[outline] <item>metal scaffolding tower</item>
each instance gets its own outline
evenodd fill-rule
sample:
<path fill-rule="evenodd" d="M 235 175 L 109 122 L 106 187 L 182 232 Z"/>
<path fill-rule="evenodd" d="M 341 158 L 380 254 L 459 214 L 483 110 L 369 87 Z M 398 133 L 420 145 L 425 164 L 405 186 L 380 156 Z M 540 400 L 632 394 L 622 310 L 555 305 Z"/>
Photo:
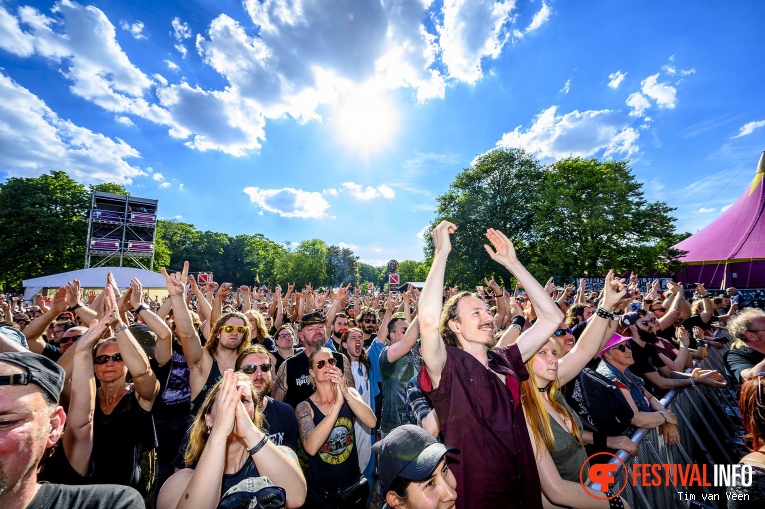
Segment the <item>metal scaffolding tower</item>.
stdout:
<path fill-rule="evenodd" d="M 88 221 L 88 231 L 85 264 L 84 268 L 104 266 L 108 263 L 115 264 L 118 258 L 121 268 L 126 260 L 132 260 L 139 269 L 153 270 L 157 219 L 157 200 L 147 199 L 94 191 Z"/>

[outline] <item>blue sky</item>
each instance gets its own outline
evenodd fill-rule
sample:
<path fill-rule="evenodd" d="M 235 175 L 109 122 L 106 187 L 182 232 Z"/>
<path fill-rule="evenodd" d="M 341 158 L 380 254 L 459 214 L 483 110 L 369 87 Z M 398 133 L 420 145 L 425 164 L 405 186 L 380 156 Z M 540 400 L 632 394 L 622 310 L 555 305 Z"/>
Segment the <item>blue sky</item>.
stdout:
<path fill-rule="evenodd" d="M 713 220 L 743 192 L 765 147 L 765 103 L 762 99 L 765 2 L 660 1 L 454 0 L 260 0 L 230 1 L 32 2 L 0 0 L 0 177 L 31 177 L 62 169 L 82 183 L 113 181 L 125 185 L 133 195 L 159 199 L 160 217 L 185 221 L 201 228 L 235 235 L 260 233 L 280 243 L 314 238 L 349 247 L 365 262 L 382 265 L 389 259 L 422 259 L 422 230 L 434 218 L 435 199 L 476 156 L 496 147 L 523 147 L 545 163 L 571 155 L 629 160 L 648 197 L 675 206 L 678 230 L 695 232 Z"/>

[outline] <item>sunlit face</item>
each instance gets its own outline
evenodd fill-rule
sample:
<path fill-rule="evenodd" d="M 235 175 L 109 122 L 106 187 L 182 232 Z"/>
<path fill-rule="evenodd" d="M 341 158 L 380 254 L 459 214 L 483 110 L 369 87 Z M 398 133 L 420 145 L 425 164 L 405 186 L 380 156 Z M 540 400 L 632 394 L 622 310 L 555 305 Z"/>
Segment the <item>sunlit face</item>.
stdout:
<path fill-rule="evenodd" d="M 343 343 L 348 353 L 348 355 L 351 361 L 357 361 L 361 355 L 363 348 L 364 343 L 362 334 L 357 331 L 350 331 L 347 338 L 345 342 Z"/>
<path fill-rule="evenodd" d="M 567 353 L 572 350 L 576 343 L 576 339 L 571 332 L 571 331 L 565 323 L 561 323 L 558 328 L 556 332 L 556 338 L 562 346 L 564 351 L 563 354 Z M 562 336 L 558 334 L 563 334 Z"/>
<path fill-rule="evenodd" d="M 606 359 L 613 365 L 619 367 L 628 367 L 634 363 L 631 347 L 629 342 L 624 342 L 611 348 L 606 355 Z"/>
<path fill-rule="evenodd" d="M 66 417 L 62 408 L 51 409 L 46 402 L 39 386 L 32 384 L 27 385 L 0 386 L 0 496 L 5 491 L 18 486 L 23 479 L 34 478 L 39 462 L 47 448 L 52 446 L 57 442 L 62 431 Z M 0 362 L 0 376 L 26 373 L 26 370 L 11 364 Z"/>
<path fill-rule="evenodd" d="M 381 150 L 391 141 L 398 122 L 396 111 L 384 90 L 369 86 L 364 86 L 343 97 L 334 112 L 331 122 L 335 128 L 342 144 L 352 150 L 365 154 L 370 154 Z M 376 191 L 368 187 L 367 190 L 359 189 L 360 193 L 372 193 Z"/>
<path fill-rule="evenodd" d="M 460 299 L 457 305 L 457 312 L 458 320 L 450 320 L 449 325 L 458 337 L 467 342 L 472 343 L 480 343 L 490 348 L 496 346 L 495 330 L 493 318 L 489 312 L 485 303 L 481 299 L 471 296 L 467 296 Z"/>
<path fill-rule="evenodd" d="M 557 378 L 558 366 L 558 353 L 552 341 L 548 341 L 536 354 L 532 362 L 532 369 L 539 383 L 540 387 L 544 387 Z"/>
<path fill-rule="evenodd" d="M 127 370 L 124 361 L 116 361 L 111 358 L 104 364 L 94 364 L 94 370 L 96 378 L 102 382 L 111 382 L 127 376 Z M 111 357 L 120 352 L 118 344 L 114 341 L 110 341 L 100 346 L 95 353 L 94 357 L 101 355 L 107 355 Z"/>
<path fill-rule="evenodd" d="M 303 342 L 307 345 L 316 348 L 323 346 L 326 342 L 326 331 L 324 323 L 316 323 L 318 324 L 313 324 L 303 327 L 301 331 Z"/>
<path fill-rule="evenodd" d="M 244 338 L 245 332 L 239 332 L 239 327 L 248 326 L 248 324 L 242 319 L 238 317 L 229 317 L 224 323 L 218 332 L 219 346 L 226 349 L 235 350 L 239 348 Z M 229 326 L 235 327 L 229 332 L 225 332 L 224 327 Z"/>
<path fill-rule="evenodd" d="M 457 498 L 456 487 L 457 483 L 454 475 L 449 468 L 445 458 L 442 458 L 430 478 L 420 482 L 411 482 L 406 489 L 406 502 L 402 502 L 393 492 L 388 492 L 386 499 L 391 507 L 397 509 L 449 509 L 454 507 Z"/>
<path fill-rule="evenodd" d="M 314 358 L 314 367 L 309 369 L 309 374 L 317 383 L 328 380 L 330 379 L 330 375 L 342 375 L 337 365 L 333 366 L 330 363 L 329 359 L 335 359 L 331 353 L 322 351 L 317 354 Z"/>
<path fill-rule="evenodd" d="M 647 332 L 654 333 L 659 329 L 658 321 L 653 313 L 649 312 L 644 316 L 637 320 L 636 325 L 641 329 Z"/>
<path fill-rule="evenodd" d="M 281 329 L 277 334 L 276 339 L 276 343 L 279 348 L 285 349 L 293 347 L 294 343 L 294 337 L 291 331 L 287 329 Z"/>
<path fill-rule="evenodd" d="M 348 328 L 348 319 L 345 317 L 337 317 L 333 324 L 333 335 L 338 338 L 342 337 L 343 330 Z"/>
<path fill-rule="evenodd" d="M 408 331 L 409 323 L 405 320 L 398 320 L 393 324 L 393 328 L 389 335 L 389 338 L 392 344 L 396 343 L 404 339 L 407 329 Z"/>
<path fill-rule="evenodd" d="M 585 306 L 583 310 L 583 319 L 586 321 L 590 319 L 593 313 L 592 308 L 588 306 Z"/>
<path fill-rule="evenodd" d="M 377 325 L 377 319 L 375 315 L 367 314 L 362 316 L 362 317 L 359 321 L 359 325 L 365 334 L 371 334 L 375 332 Z"/>
<path fill-rule="evenodd" d="M 262 397 L 270 393 L 273 382 L 273 366 L 267 371 L 263 371 L 261 366 L 266 364 L 271 365 L 271 359 L 267 354 L 254 353 L 246 356 L 242 361 L 241 366 L 253 365 L 257 368 L 252 374 L 246 373 L 252 382 L 259 397 Z"/>
<path fill-rule="evenodd" d="M 68 330 L 64 333 L 60 343 L 60 348 L 62 353 L 66 352 L 87 330 L 86 328 L 82 327 L 75 327 Z"/>

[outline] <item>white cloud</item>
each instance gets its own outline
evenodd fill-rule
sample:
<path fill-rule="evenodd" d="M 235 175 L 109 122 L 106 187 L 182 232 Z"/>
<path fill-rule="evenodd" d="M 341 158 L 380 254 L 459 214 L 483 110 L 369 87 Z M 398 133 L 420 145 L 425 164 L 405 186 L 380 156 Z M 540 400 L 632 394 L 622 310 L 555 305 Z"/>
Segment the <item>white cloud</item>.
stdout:
<path fill-rule="evenodd" d="M 482 77 L 481 60 L 485 58 L 497 58 L 510 35 L 507 26 L 512 19 L 512 12 L 515 6 L 515 0 L 444 0 L 443 9 L 443 21 L 435 27 L 440 36 L 440 45 L 442 52 L 442 60 L 451 76 L 472 85 Z"/>
<path fill-rule="evenodd" d="M 176 17 L 171 22 L 173 29 L 171 33 L 175 40 L 175 48 L 181 55 L 185 59 L 187 55 L 187 49 L 183 41 L 192 37 L 192 33 L 189 24 L 181 21 L 180 18 Z"/>
<path fill-rule="evenodd" d="M 361 258 L 360 257 L 359 262 L 367 264 L 375 267 L 379 267 L 387 265 L 388 261 L 389 260 L 379 259 L 375 259 Z"/>
<path fill-rule="evenodd" d="M 540 28 L 543 24 L 549 20 L 552 13 L 552 11 L 547 4 L 543 1 L 542 6 L 538 12 L 534 16 L 530 25 L 526 28 L 525 32 L 528 33 Z"/>
<path fill-rule="evenodd" d="M 342 249 L 351 249 L 349 250 L 354 251 L 358 250 L 359 246 L 354 244 L 348 244 L 344 242 L 340 242 L 336 245 Z"/>
<path fill-rule="evenodd" d="M 765 120 L 757 121 L 749 122 L 740 128 L 739 133 L 732 138 L 738 138 L 752 134 L 755 130 L 765 126 Z"/>
<path fill-rule="evenodd" d="M 158 73 L 154 73 L 152 76 L 159 84 L 163 86 L 167 86 L 168 85 L 168 81 L 163 76 Z"/>
<path fill-rule="evenodd" d="M 724 213 L 725 212 L 731 207 L 732 207 L 733 203 L 726 205 L 722 207 L 721 207 L 720 211 Z"/>
<path fill-rule="evenodd" d="M 170 70 L 175 71 L 179 71 L 180 69 L 180 67 L 176 64 L 170 60 L 166 59 L 165 58 L 164 62 Z"/>
<path fill-rule="evenodd" d="M 162 173 L 157 172 L 153 174 L 152 175 L 152 179 L 160 182 L 165 180 L 165 178 Z"/>
<path fill-rule="evenodd" d="M 172 184 L 169 182 L 164 182 L 159 185 L 160 188 L 167 188 L 171 187 Z"/>
<path fill-rule="evenodd" d="M 180 220 L 183 219 L 183 216 L 181 215 L 178 215 L 174 216 L 175 221 L 176 220 Z"/>
<path fill-rule="evenodd" d="M 139 167 L 130 165 L 126 160 L 140 158 L 139 152 L 119 138 L 113 139 L 74 124 L 70 121 L 62 119 L 39 98 L 0 71 L 0 152 L 0 168 L 10 176 L 35 177 L 52 170 L 62 170 L 78 181 L 87 183 L 110 182 L 131 184 L 134 177 L 146 175 Z"/>
<path fill-rule="evenodd" d="M 337 189 L 333 188 L 329 188 L 322 191 L 322 194 L 327 194 L 331 196 L 337 196 L 339 195 L 339 191 Z"/>
<path fill-rule="evenodd" d="M 178 187 L 179 191 L 183 191 L 185 188 L 184 184 L 182 183 L 180 183 Z"/>
<path fill-rule="evenodd" d="M 676 67 L 673 65 L 668 64 L 661 67 L 662 70 L 667 74 L 671 76 L 676 74 Z"/>
<path fill-rule="evenodd" d="M 644 94 L 655 101 L 656 101 L 658 107 L 661 108 L 673 109 L 677 102 L 676 95 L 677 89 L 674 87 L 665 83 L 658 82 L 659 73 L 650 76 L 641 82 L 641 89 Z"/>
<path fill-rule="evenodd" d="M 619 111 L 603 110 L 575 111 L 558 116 L 556 106 L 552 106 L 535 117 L 531 127 L 525 131 L 519 126 L 511 132 L 505 133 L 497 144 L 498 147 L 520 147 L 534 154 L 542 160 L 549 161 L 572 156 L 589 157 L 603 150 L 603 157 L 619 156 L 628 157 L 640 150 L 636 143 L 639 136 L 638 131 L 630 126 L 633 120 Z"/>
<path fill-rule="evenodd" d="M 120 27 L 124 30 L 128 31 L 136 39 L 146 39 L 146 37 L 143 33 L 144 26 L 143 22 L 139 21 L 131 24 L 124 20 L 120 21 Z"/>
<path fill-rule="evenodd" d="M 705 208 L 701 207 L 703 208 L 699 208 L 697 212 L 702 214 L 714 212 L 718 209 L 714 208 Z"/>
<path fill-rule="evenodd" d="M 621 71 L 617 71 L 609 75 L 609 80 L 608 87 L 613 89 L 617 89 L 624 79 L 628 73 L 622 73 Z"/>
<path fill-rule="evenodd" d="M 131 127 L 135 125 L 129 117 L 123 116 L 117 116 L 116 118 L 115 116 L 115 121 L 126 126 Z"/>
<path fill-rule="evenodd" d="M 418 239 L 424 240 L 426 235 L 429 233 L 431 226 L 430 224 L 426 224 L 416 235 Z"/>
<path fill-rule="evenodd" d="M 563 93 L 568 94 L 570 90 L 570 86 L 571 80 L 570 77 L 565 83 L 563 88 L 559 91 L 561 92 L 565 92 Z"/>
<path fill-rule="evenodd" d="M 644 111 L 650 107 L 651 105 L 647 98 L 639 92 L 634 92 L 627 97 L 626 103 L 631 109 L 629 115 L 639 117 L 643 115 Z"/>
<path fill-rule="evenodd" d="M 353 182 L 345 182 L 341 185 L 356 199 L 364 201 L 371 200 L 380 197 L 388 199 L 391 199 L 395 197 L 395 193 L 393 189 L 386 185 L 381 185 L 376 187 L 368 186 L 364 188 L 360 185 Z"/>
<path fill-rule="evenodd" d="M 327 217 L 326 211 L 330 206 L 319 192 L 311 192 L 292 188 L 274 189 L 260 189 L 256 187 L 248 187 L 243 190 L 250 198 L 251 202 L 257 205 L 264 211 L 278 214 L 283 217 L 312 218 L 319 219 Z"/>
<path fill-rule="evenodd" d="M 697 73 L 695 68 L 690 68 L 692 69 L 685 70 L 681 70 L 680 73 L 681 76 L 685 76 Z"/>

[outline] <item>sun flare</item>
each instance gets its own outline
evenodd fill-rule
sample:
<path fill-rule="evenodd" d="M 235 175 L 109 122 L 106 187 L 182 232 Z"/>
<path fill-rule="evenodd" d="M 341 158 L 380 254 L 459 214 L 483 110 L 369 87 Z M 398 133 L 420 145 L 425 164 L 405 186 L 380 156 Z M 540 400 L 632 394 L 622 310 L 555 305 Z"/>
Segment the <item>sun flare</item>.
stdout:
<path fill-rule="evenodd" d="M 376 90 L 369 88 L 364 88 L 355 91 L 342 99 L 336 109 L 334 117 L 334 124 L 343 144 L 352 149 L 368 153 L 382 149 L 392 141 L 397 125 L 397 115 L 391 100 L 384 91 Z"/>

